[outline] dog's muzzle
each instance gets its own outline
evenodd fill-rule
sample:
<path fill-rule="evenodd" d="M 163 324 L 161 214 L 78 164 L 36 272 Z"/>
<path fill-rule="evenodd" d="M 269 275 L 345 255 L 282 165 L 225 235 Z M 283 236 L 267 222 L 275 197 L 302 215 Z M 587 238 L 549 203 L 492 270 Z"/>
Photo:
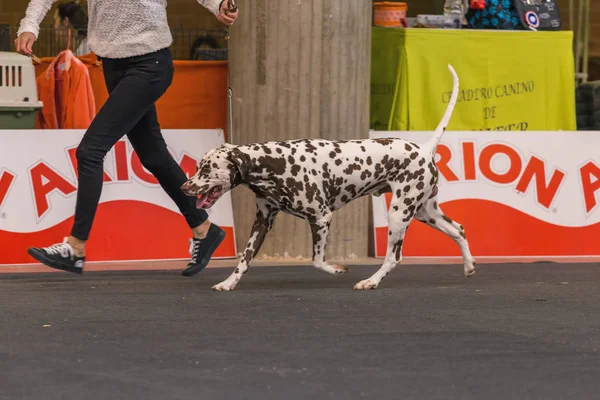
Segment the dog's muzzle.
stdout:
<path fill-rule="evenodd" d="M 188 181 L 186 181 L 181 187 L 181 189 L 186 195 L 191 196 L 195 196 L 195 193 L 192 193 L 191 188 L 191 183 Z"/>

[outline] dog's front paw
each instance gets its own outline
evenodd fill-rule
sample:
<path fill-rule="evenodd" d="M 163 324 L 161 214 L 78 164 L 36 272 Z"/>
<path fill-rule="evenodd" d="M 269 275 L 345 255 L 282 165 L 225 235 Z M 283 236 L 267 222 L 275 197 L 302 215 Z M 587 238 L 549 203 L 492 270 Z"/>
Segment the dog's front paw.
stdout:
<path fill-rule="evenodd" d="M 361 281 L 354 286 L 354 290 L 372 290 L 377 288 L 378 284 L 374 282 L 369 279 Z"/>
<path fill-rule="evenodd" d="M 226 281 L 225 281 L 213 286 L 212 289 L 216 291 L 232 291 L 234 290 L 236 285 L 228 282 Z"/>

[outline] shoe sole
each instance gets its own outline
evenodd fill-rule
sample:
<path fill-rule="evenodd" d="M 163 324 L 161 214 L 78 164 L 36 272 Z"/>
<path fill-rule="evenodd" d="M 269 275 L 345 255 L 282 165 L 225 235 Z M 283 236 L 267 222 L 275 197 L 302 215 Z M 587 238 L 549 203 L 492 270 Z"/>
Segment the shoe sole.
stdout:
<path fill-rule="evenodd" d="M 218 246 L 220 245 L 226 236 L 225 231 L 220 230 L 218 234 L 217 239 L 205 254 L 200 263 L 196 263 L 193 267 L 186 268 L 182 273 L 183 276 L 188 277 L 194 276 L 206 268 Z"/>
<path fill-rule="evenodd" d="M 28 254 L 35 259 L 45 265 L 52 268 L 80 275 L 83 274 L 83 268 L 79 268 L 57 262 L 46 257 L 41 251 L 37 251 L 34 249 L 28 249 Z"/>

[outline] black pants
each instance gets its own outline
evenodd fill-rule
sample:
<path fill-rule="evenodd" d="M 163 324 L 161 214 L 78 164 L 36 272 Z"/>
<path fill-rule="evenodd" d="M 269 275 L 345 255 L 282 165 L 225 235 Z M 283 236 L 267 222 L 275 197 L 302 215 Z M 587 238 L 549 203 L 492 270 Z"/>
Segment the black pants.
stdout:
<path fill-rule="evenodd" d="M 102 59 L 105 80 L 110 96 L 91 124 L 76 151 L 78 166 L 78 187 L 74 226 L 71 233 L 75 238 L 82 240 L 88 239 L 101 194 L 103 182 L 103 165 L 106 154 L 123 136 L 127 135 L 143 166 L 155 176 L 162 187 L 177 205 L 191 228 L 197 227 L 209 217 L 206 212 L 195 208 L 195 198 L 186 196 L 179 188 L 188 178 L 169 153 L 161 132 L 154 103 L 158 100 L 171 84 L 173 77 L 173 63 L 169 50 L 165 49 L 150 54 L 123 59 Z"/>

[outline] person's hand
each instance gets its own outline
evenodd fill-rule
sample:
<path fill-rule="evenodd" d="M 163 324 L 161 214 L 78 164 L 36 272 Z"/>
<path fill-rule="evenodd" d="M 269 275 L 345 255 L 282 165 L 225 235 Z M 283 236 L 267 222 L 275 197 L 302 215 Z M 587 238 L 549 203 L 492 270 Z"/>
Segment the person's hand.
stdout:
<path fill-rule="evenodd" d="M 22 55 L 31 56 L 33 51 L 33 45 L 36 39 L 34 34 L 30 32 L 24 32 L 15 40 L 16 51 Z"/>
<path fill-rule="evenodd" d="M 229 7 L 228 6 L 229 1 L 227 0 L 223 0 L 221 3 L 220 13 L 217 17 L 218 20 L 224 24 L 228 26 L 230 26 L 234 23 L 237 18 L 239 13 L 239 9 L 238 9 L 234 12 L 229 11 Z"/>

